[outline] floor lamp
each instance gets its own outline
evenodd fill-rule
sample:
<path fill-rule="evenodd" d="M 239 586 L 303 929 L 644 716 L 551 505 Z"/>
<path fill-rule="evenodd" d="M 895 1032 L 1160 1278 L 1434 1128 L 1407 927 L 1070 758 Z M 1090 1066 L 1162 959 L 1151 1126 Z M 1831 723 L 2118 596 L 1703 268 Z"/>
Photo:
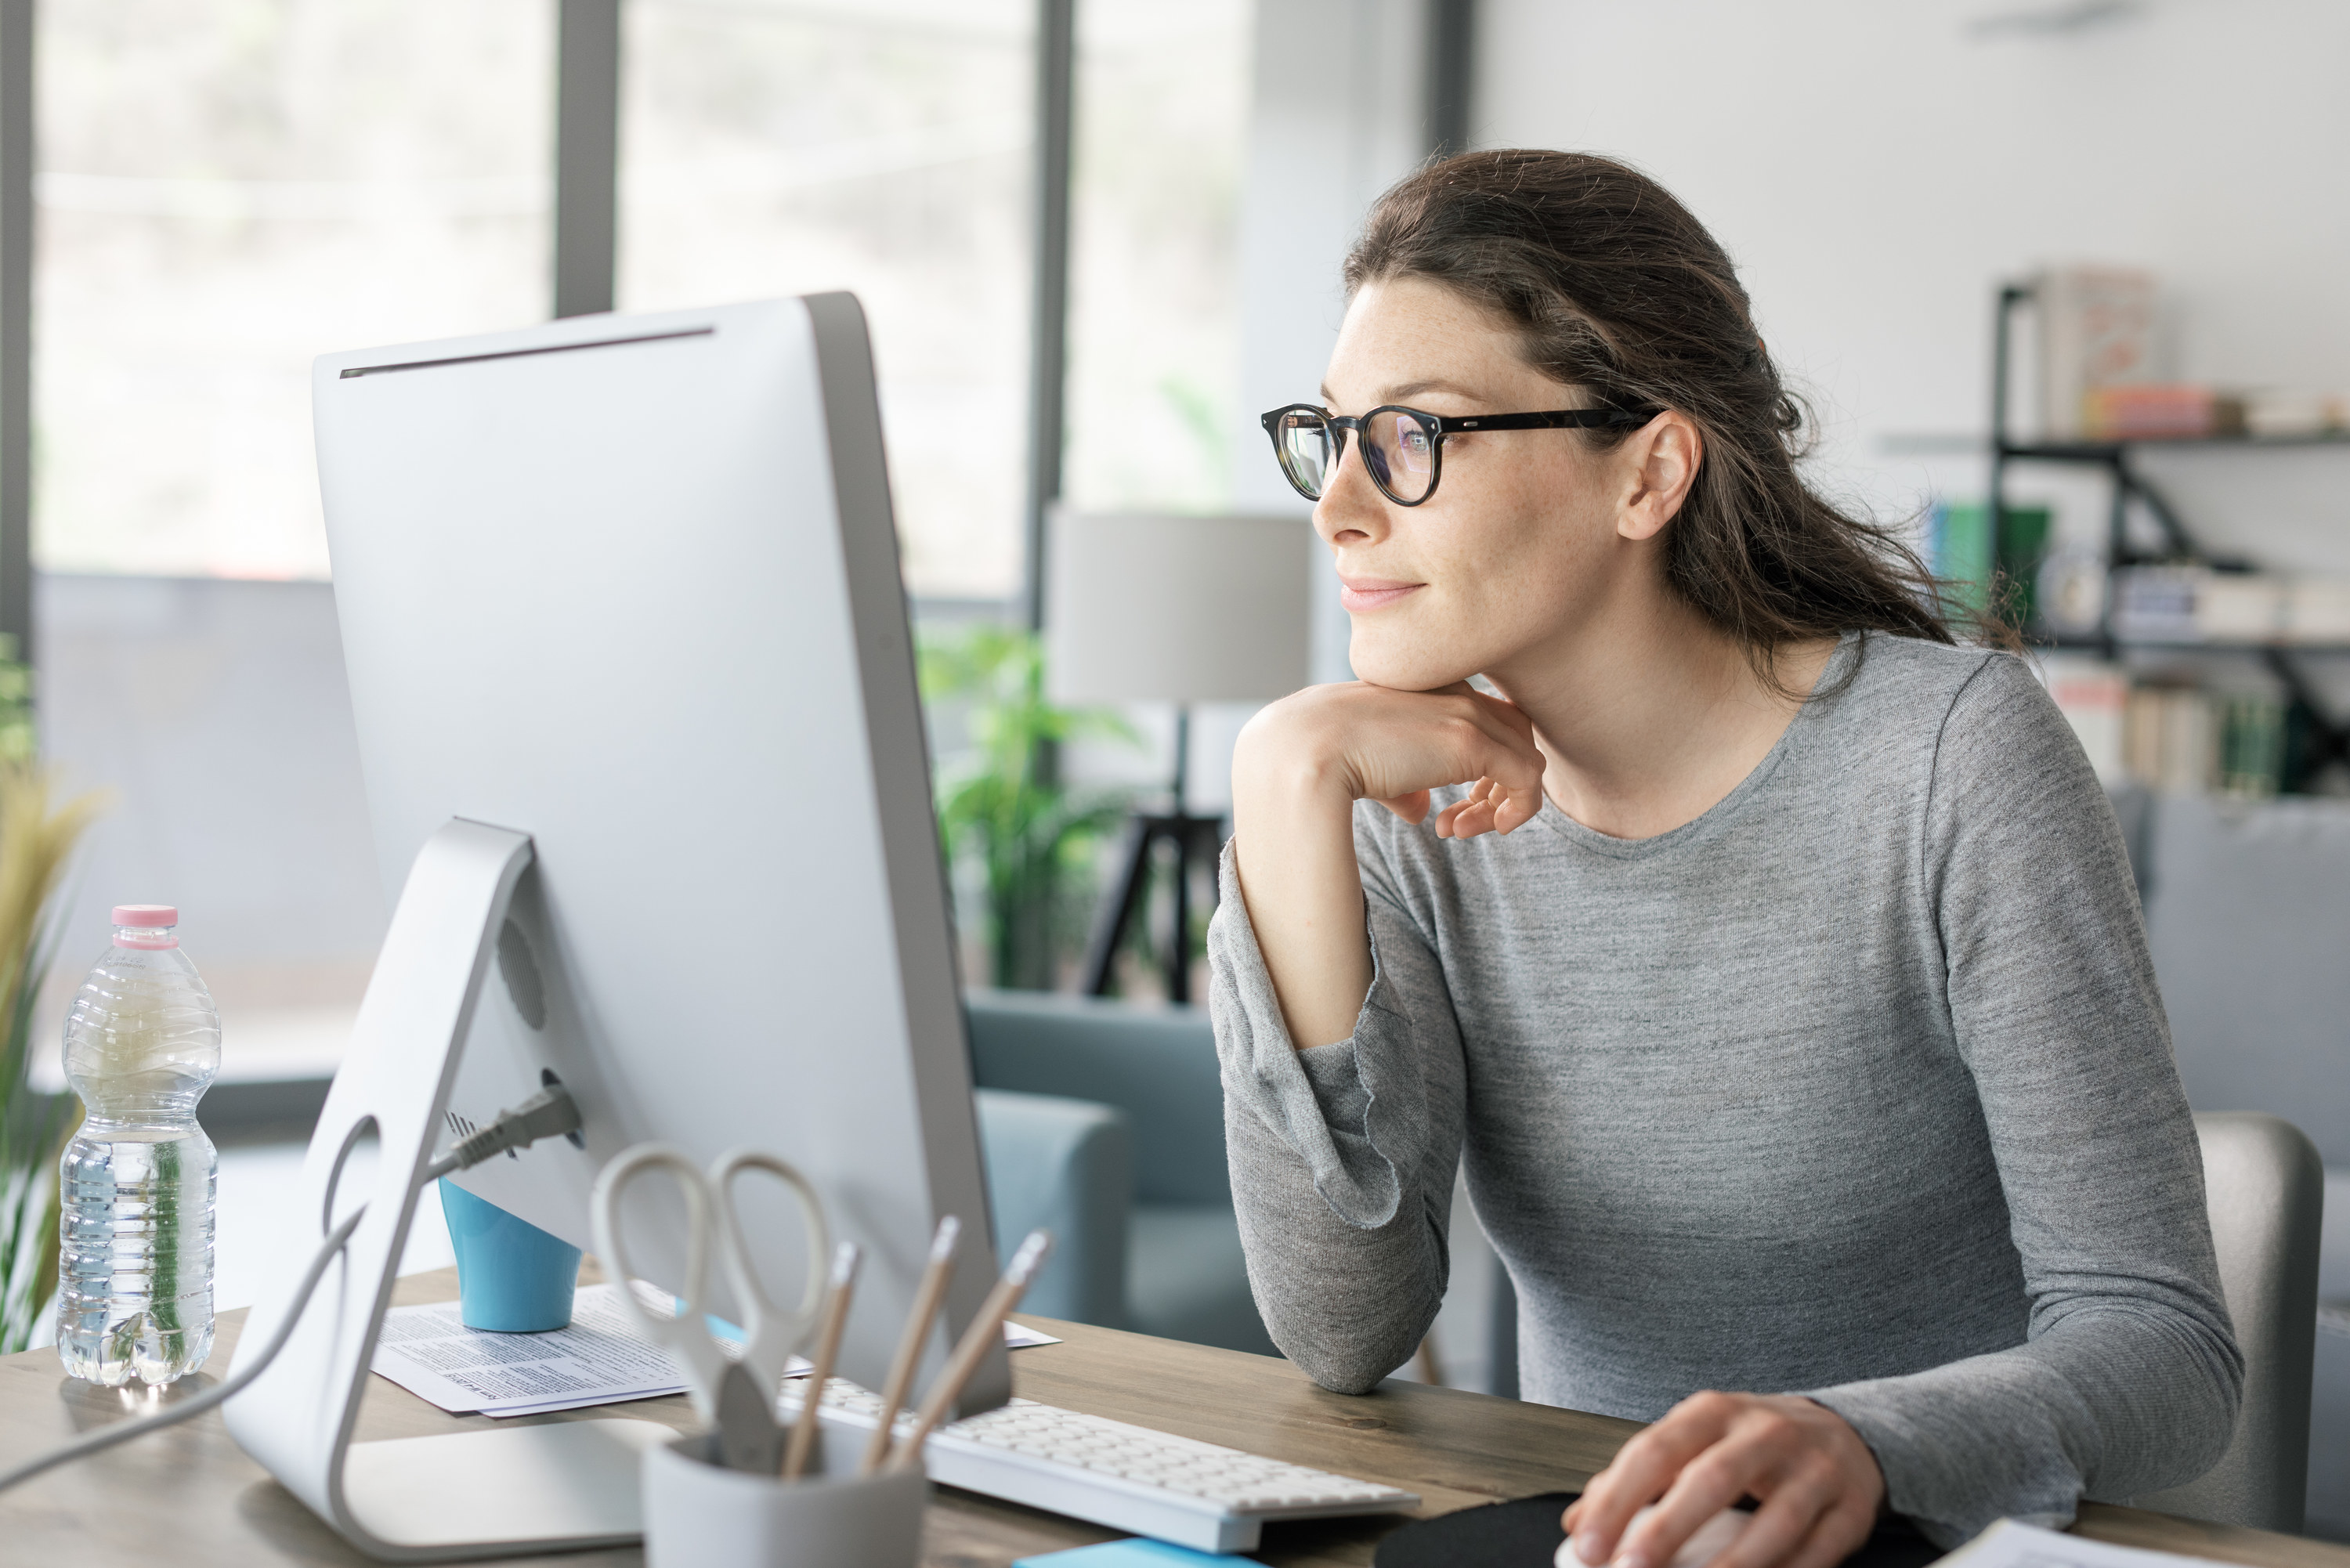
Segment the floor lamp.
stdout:
<path fill-rule="evenodd" d="M 1086 961 L 1085 991 L 1107 995 L 1117 952 L 1142 910 L 1152 856 L 1160 843 L 1172 846 L 1175 863 L 1174 929 L 1166 947 L 1166 988 L 1170 1001 L 1190 1001 L 1190 882 L 1194 866 L 1214 866 L 1224 816 L 1193 815 L 1186 796 L 1192 704 L 1270 701 L 1306 684 L 1309 656 L 1312 535 L 1298 520 L 1258 517 L 1095 515 L 1064 511 L 1050 519 L 1046 568 L 1045 643 L 1048 692 L 1057 703 L 1166 701 L 1175 706 L 1175 759 L 1167 810 L 1133 812 L 1128 820 L 1119 873 L 1094 923 Z"/>

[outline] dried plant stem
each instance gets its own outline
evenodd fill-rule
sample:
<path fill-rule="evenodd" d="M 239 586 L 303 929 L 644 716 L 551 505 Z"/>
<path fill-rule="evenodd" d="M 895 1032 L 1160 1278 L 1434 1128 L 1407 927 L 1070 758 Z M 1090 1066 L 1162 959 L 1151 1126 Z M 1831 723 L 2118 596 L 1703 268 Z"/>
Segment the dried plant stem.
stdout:
<path fill-rule="evenodd" d="M 27 1083 L 34 1008 L 61 936 L 63 909 L 50 908 L 64 868 L 86 829 L 106 805 L 103 794 L 88 793 L 55 805 L 51 774 L 36 761 L 0 760 L 0 1354 L 25 1348 L 57 1285 L 60 1202 L 56 1163 L 59 1150 L 80 1119 L 72 1096 L 45 1096 L 30 1093 Z"/>

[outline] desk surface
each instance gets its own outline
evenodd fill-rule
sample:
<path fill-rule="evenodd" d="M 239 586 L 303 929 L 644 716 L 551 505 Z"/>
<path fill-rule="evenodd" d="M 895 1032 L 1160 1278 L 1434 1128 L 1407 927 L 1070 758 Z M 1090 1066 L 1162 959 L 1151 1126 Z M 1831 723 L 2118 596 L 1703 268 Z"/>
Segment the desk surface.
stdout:
<path fill-rule="evenodd" d="M 1368 1397 L 1348 1397 L 1322 1391 L 1285 1362 L 1082 1325 L 1042 1321 L 1066 1342 L 1013 1355 L 1015 1390 L 1027 1397 L 1408 1488 L 1424 1497 L 1423 1514 L 1580 1485 L 1637 1427 L 1626 1421 L 1391 1380 Z M 243 1568 L 260 1563 L 352 1564 L 366 1563 L 239 1450 L 213 1411 L 184 1426 L 58 1469 L 0 1497 L 0 1565 L 173 1563 L 176 1568 Z M 0 1469 L 101 1423 L 149 1407 L 146 1397 L 66 1379 L 51 1349 L 0 1358 Z M 1114 1538 L 1116 1532 L 942 1488 L 931 1508 L 924 1561 L 932 1568 L 999 1568 L 1019 1557 Z M 2087 1505 L 2080 1529 L 2087 1535 L 2269 1568 L 2350 1568 L 2350 1549 L 2254 1531 L 2201 1524 L 2130 1510 Z M 1394 1518 L 1271 1525 L 1257 1561 L 1284 1565 L 1365 1564 Z M 451 1416 L 378 1377 L 359 1416 L 359 1440 L 486 1428 L 489 1417 Z M 625 1413 L 683 1428 L 693 1424 L 684 1398 L 671 1397 L 520 1420 L 564 1420 Z M 394 1299 L 402 1303 L 453 1299 L 453 1270 L 400 1280 Z M 642 1553 L 634 1549 L 504 1561 L 567 1565 L 640 1564 Z M 221 1376 L 245 1314 L 224 1314 L 210 1368 Z"/>

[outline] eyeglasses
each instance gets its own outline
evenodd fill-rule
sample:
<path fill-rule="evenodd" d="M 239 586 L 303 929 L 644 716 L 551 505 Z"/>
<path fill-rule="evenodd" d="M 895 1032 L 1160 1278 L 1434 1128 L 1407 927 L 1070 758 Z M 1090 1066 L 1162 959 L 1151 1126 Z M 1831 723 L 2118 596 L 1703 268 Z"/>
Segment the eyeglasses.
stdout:
<path fill-rule="evenodd" d="M 1307 500 L 1319 502 L 1343 455 L 1347 431 L 1358 432 L 1365 468 L 1381 493 L 1400 506 L 1418 506 L 1433 495 L 1440 474 L 1444 437 L 1460 432 L 1641 425 L 1652 419 L 1656 411 L 1605 408 L 1462 417 L 1439 416 L 1399 406 L 1382 406 L 1360 416 L 1336 417 L 1311 404 L 1295 404 L 1265 413 L 1260 419 L 1274 445 L 1279 465 L 1291 485 Z"/>

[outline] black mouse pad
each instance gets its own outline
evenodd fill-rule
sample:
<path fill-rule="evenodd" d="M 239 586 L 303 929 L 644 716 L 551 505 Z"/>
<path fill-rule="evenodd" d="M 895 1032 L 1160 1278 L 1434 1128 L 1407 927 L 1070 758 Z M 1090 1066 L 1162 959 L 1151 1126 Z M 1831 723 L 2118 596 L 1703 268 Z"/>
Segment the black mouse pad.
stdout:
<path fill-rule="evenodd" d="M 1377 1548 L 1373 1568 L 1550 1568 L 1565 1536 L 1559 1515 L 1580 1493 L 1555 1492 L 1461 1511 L 1413 1523 L 1388 1535 Z M 1903 1521 L 1882 1523 L 1865 1544 L 1845 1560 L 1847 1568 L 1923 1568 L 1943 1554 Z"/>

